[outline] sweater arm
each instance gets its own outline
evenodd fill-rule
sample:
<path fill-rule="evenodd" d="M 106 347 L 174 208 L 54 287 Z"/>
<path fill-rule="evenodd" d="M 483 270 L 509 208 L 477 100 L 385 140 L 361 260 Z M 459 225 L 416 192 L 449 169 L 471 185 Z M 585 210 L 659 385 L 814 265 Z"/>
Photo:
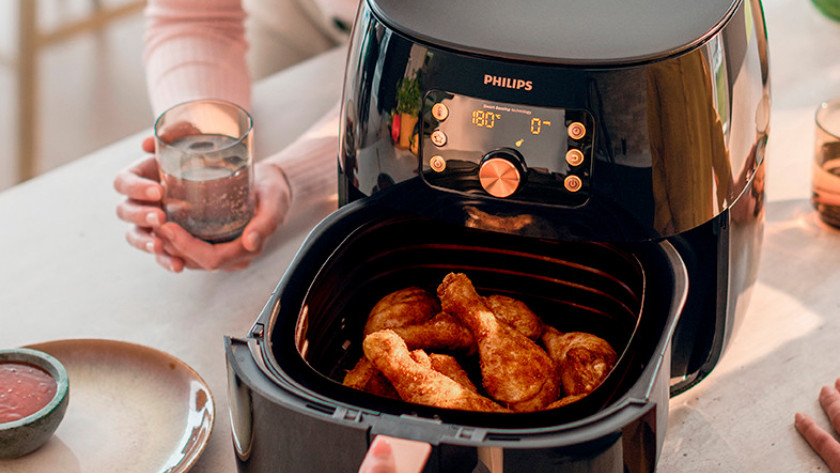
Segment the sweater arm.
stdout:
<path fill-rule="evenodd" d="M 246 16 L 239 0 L 149 0 L 145 12 L 147 21 L 144 56 L 148 91 L 155 116 L 176 104 L 190 100 L 204 98 L 213 98 L 231 101 L 250 111 L 251 82 L 245 56 L 247 45 L 243 23 Z"/>
<path fill-rule="evenodd" d="M 337 171 L 339 119 L 339 107 L 337 103 L 333 108 L 296 140 L 281 151 L 266 158 L 265 161 L 278 167 L 286 177 L 291 191 L 292 202 L 298 204 L 331 198 L 336 194 L 338 183 Z"/>

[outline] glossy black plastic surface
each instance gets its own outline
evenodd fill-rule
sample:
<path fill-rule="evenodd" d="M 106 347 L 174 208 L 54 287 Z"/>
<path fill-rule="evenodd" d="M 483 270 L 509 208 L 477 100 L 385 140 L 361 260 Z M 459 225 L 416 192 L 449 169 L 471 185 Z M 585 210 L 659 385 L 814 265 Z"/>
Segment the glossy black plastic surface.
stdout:
<path fill-rule="evenodd" d="M 343 100 L 339 187 L 340 204 L 363 198 L 396 183 L 432 173 L 429 148 L 421 146 L 436 130 L 428 92 L 438 91 L 509 104 L 583 111 L 592 117 L 590 160 L 585 202 L 551 198 L 567 192 L 561 179 L 554 181 L 554 192 L 544 192 L 545 182 L 534 188 L 526 185 L 511 198 L 497 199 L 475 188 L 475 170 L 466 170 L 459 177 L 465 186 L 459 190 L 449 187 L 433 206 L 421 201 L 394 203 L 422 216 L 431 216 L 458 225 L 482 225 L 491 230 L 497 221 L 515 217 L 520 223 L 507 226 L 504 231 L 527 236 L 594 241 L 637 241 L 670 237 L 706 223 L 734 204 L 752 179 L 763 154 L 755 154 L 766 142 L 769 117 L 769 89 L 766 59 L 766 40 L 759 3 L 740 3 L 722 29 L 695 48 L 665 60 L 618 67 L 581 68 L 510 60 L 502 57 L 441 49 L 415 41 L 385 26 L 368 7 L 361 10 L 349 52 Z M 489 218 L 477 221 L 464 207 L 475 209 Z M 564 142 L 558 142 L 553 157 L 565 154 Z M 526 166 L 544 167 L 529 160 L 547 160 L 524 156 Z M 493 78 L 511 79 L 495 83 Z M 558 161 L 550 169 L 564 166 Z"/>
<path fill-rule="evenodd" d="M 469 2 L 446 0 L 427 0 L 419 3 L 400 0 L 368 0 L 369 4 L 392 29 L 423 42 L 448 49 L 498 55 L 502 57 L 566 64 L 604 64 L 665 57 L 679 53 L 715 33 L 739 4 L 740 0 L 601 0 L 597 2 L 583 2 L 571 0 L 541 0 L 522 2 Z"/>

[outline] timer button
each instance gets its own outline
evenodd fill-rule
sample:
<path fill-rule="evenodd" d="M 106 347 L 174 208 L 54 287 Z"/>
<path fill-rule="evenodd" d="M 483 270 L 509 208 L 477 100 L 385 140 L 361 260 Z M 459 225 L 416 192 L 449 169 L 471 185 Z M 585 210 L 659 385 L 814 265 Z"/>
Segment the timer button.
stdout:
<path fill-rule="evenodd" d="M 573 139 L 578 140 L 582 138 L 586 135 L 586 129 L 584 125 L 580 122 L 572 122 L 567 129 L 568 135 Z"/>
<path fill-rule="evenodd" d="M 432 108 L 432 113 L 433 117 L 439 121 L 445 121 L 449 114 L 449 109 L 445 104 L 441 103 L 436 103 Z"/>
<path fill-rule="evenodd" d="M 479 170 L 479 181 L 483 189 L 489 194 L 498 198 L 505 198 L 513 194 L 519 187 L 524 175 L 524 171 L 521 158 L 517 152 L 513 151 L 498 150 L 487 154 L 482 161 Z"/>
<path fill-rule="evenodd" d="M 438 147 L 443 147 L 447 142 L 447 137 L 445 133 L 439 130 L 435 130 L 431 135 L 430 138 L 433 144 Z"/>

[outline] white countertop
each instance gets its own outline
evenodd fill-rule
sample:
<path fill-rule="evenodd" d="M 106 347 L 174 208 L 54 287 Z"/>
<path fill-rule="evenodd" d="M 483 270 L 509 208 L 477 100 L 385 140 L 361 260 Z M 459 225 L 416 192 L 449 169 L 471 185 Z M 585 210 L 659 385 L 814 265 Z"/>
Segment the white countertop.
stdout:
<path fill-rule="evenodd" d="M 660 473 L 828 471 L 793 429 L 794 411 L 805 411 L 829 428 L 816 399 L 819 388 L 840 375 L 840 232 L 819 224 L 808 202 L 814 129 L 813 114 L 819 101 L 840 95 L 840 23 L 823 18 L 808 0 L 767 0 L 764 6 L 769 37 L 773 104 L 767 156 L 767 219 L 759 279 L 753 291 L 746 320 L 715 371 L 699 385 L 671 400 L 669 424 L 659 469 Z M 162 270 L 150 256 L 133 249 L 124 240 L 125 224 L 115 217 L 115 204 L 120 198 L 111 186 L 117 170 L 139 157 L 142 134 L 126 139 L 61 168 L 0 193 L 0 347 L 11 347 L 51 340 L 77 338 L 102 338 L 130 341 L 163 350 L 192 366 L 207 382 L 216 399 L 217 417 L 210 443 L 192 471 L 218 473 L 235 471 L 229 423 L 223 335 L 245 336 L 309 230 L 335 207 L 334 202 L 295 211 L 287 223 L 270 242 L 265 255 L 248 269 L 237 273 L 187 271 L 176 275 Z M 257 134 L 256 152 L 261 157 L 280 149 L 329 108 L 339 98 L 345 53 L 334 51 L 259 83 L 254 95 L 255 123 L 266 124 Z M 27 460 L 28 472 L 48 471 L 48 449 Z M 0 472 L 21 470 L 12 462 L 0 463 Z"/>

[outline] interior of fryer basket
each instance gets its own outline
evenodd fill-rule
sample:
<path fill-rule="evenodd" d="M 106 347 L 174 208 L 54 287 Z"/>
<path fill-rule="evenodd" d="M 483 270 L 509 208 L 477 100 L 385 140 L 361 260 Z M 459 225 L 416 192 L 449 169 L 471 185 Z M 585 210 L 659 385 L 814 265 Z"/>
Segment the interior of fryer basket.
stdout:
<path fill-rule="evenodd" d="M 310 285 L 301 307 L 285 309 L 297 311 L 295 342 L 298 360 L 289 360 L 288 337 L 277 332 L 271 333 L 274 359 L 284 360 L 282 370 L 305 390 L 365 408 L 394 413 L 406 413 L 480 426 L 489 417 L 501 415 L 518 418 L 512 424 L 529 425 L 566 421 L 592 414 L 622 395 L 638 378 L 660 338 L 671 296 L 658 292 L 671 283 L 659 279 L 670 276 L 670 271 L 647 271 L 646 265 L 653 266 L 664 264 L 655 257 L 656 244 L 622 247 L 602 243 L 546 241 L 445 225 L 414 217 L 394 217 L 361 225 L 332 250 Z M 340 384 L 346 372 L 361 358 L 362 331 L 367 315 L 378 300 L 390 292 L 415 285 L 433 293 L 448 272 L 463 272 L 469 277 L 480 295 L 504 294 L 525 302 L 544 322 L 564 332 L 581 331 L 596 334 L 611 343 L 621 358 L 605 382 L 585 399 L 547 413 L 490 415 L 420 406 L 355 391 Z M 469 372 L 478 372 L 477 364 L 463 366 Z"/>

